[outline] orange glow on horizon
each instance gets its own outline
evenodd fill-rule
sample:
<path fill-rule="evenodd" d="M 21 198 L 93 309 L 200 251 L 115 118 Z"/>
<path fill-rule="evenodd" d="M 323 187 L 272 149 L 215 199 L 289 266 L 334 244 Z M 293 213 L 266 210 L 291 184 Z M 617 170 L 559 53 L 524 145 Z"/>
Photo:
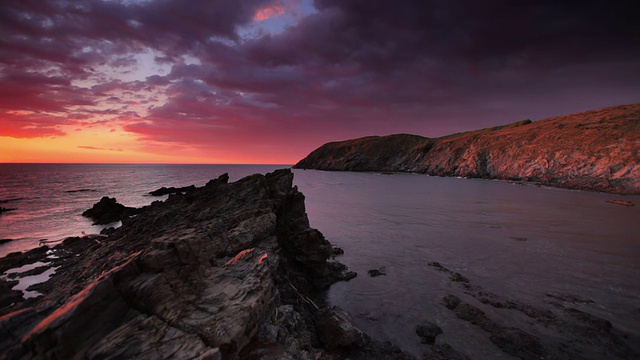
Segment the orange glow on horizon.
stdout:
<path fill-rule="evenodd" d="M 203 154 L 204 150 L 190 149 L 172 151 L 167 150 L 160 154 L 138 149 L 114 149 L 77 145 L 61 137 L 51 138 L 18 139 L 0 136 L 0 163 L 116 163 L 163 164 L 287 164 L 293 164 L 299 160 L 294 158 L 285 158 L 273 156 L 258 156 L 245 157 L 241 155 L 237 156 L 225 156 L 219 157 L 212 155 Z"/>
<path fill-rule="evenodd" d="M 153 163 L 176 164 L 184 163 L 203 164 L 292 164 L 296 162 L 295 158 L 290 159 L 266 153 L 262 154 L 248 151 L 238 153 L 228 149 L 224 153 L 216 154 L 213 150 L 194 147 L 183 144 L 159 143 L 141 139 L 136 134 L 108 126 L 79 127 L 75 126 L 59 127 L 67 135 L 44 137 L 20 138 L 0 136 L 0 163 Z"/>

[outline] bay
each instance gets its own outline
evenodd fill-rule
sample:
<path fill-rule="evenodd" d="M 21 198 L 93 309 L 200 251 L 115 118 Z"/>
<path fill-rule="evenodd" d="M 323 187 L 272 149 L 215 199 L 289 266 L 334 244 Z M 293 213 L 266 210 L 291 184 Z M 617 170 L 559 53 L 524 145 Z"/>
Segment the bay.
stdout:
<path fill-rule="evenodd" d="M 438 339 L 474 358 L 513 359 L 497 348 L 479 328 L 457 318 L 443 304 L 443 298 L 450 294 L 462 297 L 470 291 L 451 280 L 428 263 L 435 262 L 468 278 L 472 288 L 547 310 L 558 297 L 573 297 L 590 301 L 570 306 L 611 322 L 615 328 L 629 334 L 635 341 L 637 352 L 640 341 L 640 206 L 629 207 L 608 203 L 607 200 L 622 199 L 640 204 L 640 197 L 575 191 L 518 184 L 505 181 L 432 177 L 416 174 L 387 175 L 372 173 L 307 171 L 296 171 L 296 182 L 305 196 L 311 226 L 318 228 L 332 243 L 344 249 L 344 254 L 339 259 L 359 275 L 349 282 L 334 284 L 329 293 L 329 301 L 349 311 L 363 330 L 378 339 L 391 341 L 418 356 L 426 350 L 415 333 L 415 327 L 431 320 L 445 331 Z M 507 326 L 527 328 L 531 319 L 512 317 L 513 313 L 482 307 Z M 369 277 L 367 271 L 385 267 L 386 276 Z M 545 339 L 545 329 L 533 334 Z"/>

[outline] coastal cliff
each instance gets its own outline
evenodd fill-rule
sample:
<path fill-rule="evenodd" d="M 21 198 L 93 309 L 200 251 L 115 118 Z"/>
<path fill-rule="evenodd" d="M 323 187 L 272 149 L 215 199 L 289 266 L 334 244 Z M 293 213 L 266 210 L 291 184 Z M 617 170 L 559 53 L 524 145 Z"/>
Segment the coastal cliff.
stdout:
<path fill-rule="evenodd" d="M 0 358 L 13 359 L 127 358 L 252 359 L 306 359 L 371 358 L 406 359 L 410 357 L 393 346 L 375 342 L 357 328 L 349 315 L 337 308 L 329 308 L 324 300 L 324 291 L 334 282 L 351 278 L 356 275 L 332 258 L 341 251 L 329 243 L 320 232 L 309 227 L 302 193 L 292 186 L 293 175 L 290 170 L 279 170 L 266 175 L 253 175 L 230 184 L 226 174 L 200 188 L 191 189 L 140 209 L 135 216 L 123 218 L 121 228 L 107 230 L 104 234 L 65 239 L 63 243 L 51 248 L 45 246 L 23 253 L 13 253 L 0 260 L 0 286 Z M 48 281 L 27 287 L 24 294 L 13 287 L 22 277 L 51 276 Z"/>
<path fill-rule="evenodd" d="M 293 168 L 341 171 L 413 172 L 437 176 L 452 176 L 536 182 L 545 185 L 565 188 L 625 194 L 640 194 L 640 103 L 606 108 L 550 118 L 534 122 L 526 120 L 506 125 L 435 138 L 406 134 L 398 134 L 380 137 L 374 136 L 325 144 L 296 164 Z"/>

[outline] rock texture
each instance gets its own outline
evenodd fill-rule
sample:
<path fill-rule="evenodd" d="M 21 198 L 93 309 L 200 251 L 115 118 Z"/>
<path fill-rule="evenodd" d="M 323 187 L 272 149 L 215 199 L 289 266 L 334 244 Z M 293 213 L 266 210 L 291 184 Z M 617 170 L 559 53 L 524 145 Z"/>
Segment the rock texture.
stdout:
<path fill-rule="evenodd" d="M 545 185 L 567 188 L 626 194 L 640 194 L 640 103 L 607 108 L 551 118 L 534 122 L 526 120 L 503 126 L 456 134 L 438 138 L 427 138 L 415 135 L 401 134 L 379 137 L 374 136 L 326 144 L 314 151 L 294 166 L 294 168 L 346 171 L 413 172 L 439 176 L 456 176 L 538 182 Z"/>
<path fill-rule="evenodd" d="M 265 175 L 256 175 L 231 183 L 223 176 L 185 194 L 172 195 L 164 202 L 156 202 L 142 209 L 137 216 L 123 219 L 123 226 L 104 235 L 70 238 L 54 248 L 41 247 L 25 253 L 14 253 L 0 260 L 0 273 L 38 261 L 45 262 L 56 269 L 49 281 L 28 288 L 43 295 L 25 300 L 8 290 L 0 303 L 0 358 L 68 359 L 75 358 L 100 359 L 122 358 L 187 359 L 339 359 L 348 356 L 352 359 L 407 359 L 411 357 L 391 346 L 374 342 L 359 330 L 347 314 L 338 309 L 328 309 L 324 302 L 324 292 L 333 282 L 354 277 L 343 265 L 331 259 L 336 250 L 317 230 L 310 228 L 304 205 L 304 197 L 292 184 L 293 174 L 288 170 L 281 170 Z M 11 288 L 11 283 L 0 280 L 0 289 Z M 336 328 L 342 336 L 335 338 Z"/>

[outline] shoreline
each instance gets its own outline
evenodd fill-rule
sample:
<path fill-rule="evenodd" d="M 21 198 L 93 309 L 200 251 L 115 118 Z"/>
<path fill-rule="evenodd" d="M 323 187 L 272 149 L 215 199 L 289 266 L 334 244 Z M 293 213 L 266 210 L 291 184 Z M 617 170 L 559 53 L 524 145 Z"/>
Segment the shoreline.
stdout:
<path fill-rule="evenodd" d="M 348 356 L 355 359 L 373 358 L 374 354 L 385 354 L 394 360 L 412 358 L 390 344 L 380 344 L 362 333 L 345 313 L 326 304 L 324 293 L 331 283 L 356 276 L 332 258 L 339 253 L 318 231 L 309 227 L 304 207 L 304 196 L 292 186 L 293 175 L 290 170 L 280 170 L 266 175 L 252 175 L 231 184 L 221 177 L 192 192 L 170 196 L 166 202 L 153 204 L 134 217 L 124 219 L 122 228 L 111 230 L 109 235 L 68 238 L 52 248 L 42 247 L 0 259 L 1 271 L 47 259 L 56 272 L 49 280 L 28 288 L 44 295 L 22 300 L 12 291 L 13 299 L 5 300 L 0 315 L 3 335 L 0 349 L 9 359 L 26 357 L 99 357 L 117 353 L 124 357 L 145 354 L 168 358 L 178 356 L 231 359 L 268 354 L 279 357 L 333 359 Z"/>

